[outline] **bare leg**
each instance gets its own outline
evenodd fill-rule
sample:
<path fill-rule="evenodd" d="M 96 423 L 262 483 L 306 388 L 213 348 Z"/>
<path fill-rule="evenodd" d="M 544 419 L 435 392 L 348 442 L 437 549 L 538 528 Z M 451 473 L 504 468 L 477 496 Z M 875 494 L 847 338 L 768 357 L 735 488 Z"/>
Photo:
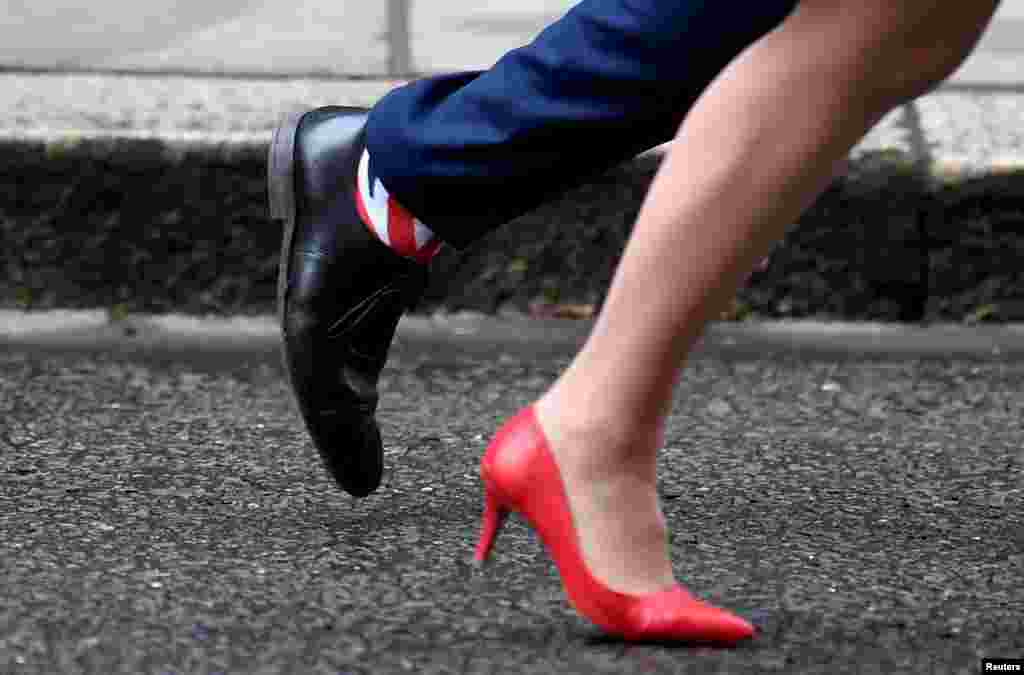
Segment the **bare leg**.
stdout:
<path fill-rule="evenodd" d="M 587 562 L 597 577 L 621 592 L 645 593 L 663 589 L 675 581 L 666 550 L 666 529 L 655 490 L 655 460 L 675 384 L 685 359 L 709 319 L 732 298 L 751 268 L 830 181 L 835 165 L 886 112 L 946 78 L 973 47 L 998 3 L 994 0 L 971 3 L 946 3 L 935 0 L 864 1 L 806 0 L 785 23 L 734 60 L 691 111 L 649 193 L 591 337 L 569 368 L 537 404 L 537 414 L 560 467 Z"/>

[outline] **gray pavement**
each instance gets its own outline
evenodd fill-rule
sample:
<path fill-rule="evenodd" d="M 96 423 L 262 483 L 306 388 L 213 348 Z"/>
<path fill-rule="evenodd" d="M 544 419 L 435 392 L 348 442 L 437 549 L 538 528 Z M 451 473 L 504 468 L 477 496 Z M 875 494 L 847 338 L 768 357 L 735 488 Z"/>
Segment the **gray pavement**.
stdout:
<path fill-rule="evenodd" d="M 354 501 L 333 488 L 320 468 L 271 355 L 211 368 L 181 360 L 0 351 L 0 672 L 11 673 L 798 673 L 978 673 L 981 657 L 1023 657 L 1024 461 L 1021 451 L 1024 369 L 1019 361 L 899 360 L 699 355 L 679 388 L 662 459 L 660 488 L 673 535 L 671 550 L 677 572 L 696 593 L 751 617 L 763 630 L 754 641 L 735 650 L 624 644 L 605 639 L 568 609 L 552 567 L 532 533 L 516 522 L 502 535 L 492 567 L 477 573 L 469 564 L 481 507 L 476 467 L 483 447 L 499 421 L 538 395 L 566 363 L 567 353 L 532 354 L 496 347 L 476 354 L 453 341 L 424 345 L 402 342 L 384 373 L 381 406 L 388 468 L 383 490 L 368 500 Z"/>
<path fill-rule="evenodd" d="M 484 3 L 452 0 L 443 3 L 400 0 L 372 3 L 349 0 L 301 0 L 286 4 L 257 0 L 234 0 L 214 3 L 166 1 L 135 3 L 113 0 L 70 7 L 50 2 L 28 4 L 13 0 L 5 0 L 0 7 L 0 64 L 24 67 L 279 74 L 321 74 L 382 77 L 394 73 L 398 65 L 419 73 L 490 66 L 504 52 L 525 43 L 575 3 L 564 0 L 526 0 Z M 404 52 L 404 59 L 395 59 L 395 52 Z"/>
<path fill-rule="evenodd" d="M 418 0 L 392 0 L 388 3 L 306 0 L 286 5 L 259 0 L 201 3 L 196 1 L 132 3 L 115 0 L 99 3 L 30 3 L 2 0 L 0 4 L 0 91 L 0 138 L 43 138 L 60 143 L 81 134 L 171 137 L 182 134 L 215 142 L 265 143 L 275 122 L 288 112 L 311 106 L 330 104 L 369 105 L 403 80 L 391 76 L 395 50 L 406 51 L 414 72 L 436 72 L 487 67 L 509 49 L 525 43 L 574 4 L 569 0 L 428 3 Z M 942 90 L 890 114 L 858 147 L 857 152 L 892 150 L 911 154 L 917 162 L 930 162 L 943 176 L 1018 169 L 1024 156 L 1024 40 L 1024 0 L 1005 0 L 975 54 Z"/>
<path fill-rule="evenodd" d="M 0 66 L 229 73 L 361 75 L 379 77 L 398 72 L 435 72 L 488 67 L 508 50 L 529 42 L 541 29 L 576 4 L 571 0 L 501 0 L 481 3 L 468 0 L 392 0 L 372 4 L 355 0 L 300 0 L 285 4 L 261 0 L 233 0 L 216 2 L 152 0 L 144 3 L 108 0 L 99 3 L 7 0 L 0 1 Z M 1020 86 L 1022 79 L 1024 0 L 1004 0 L 993 26 L 972 59 L 953 78 L 959 84 Z"/>

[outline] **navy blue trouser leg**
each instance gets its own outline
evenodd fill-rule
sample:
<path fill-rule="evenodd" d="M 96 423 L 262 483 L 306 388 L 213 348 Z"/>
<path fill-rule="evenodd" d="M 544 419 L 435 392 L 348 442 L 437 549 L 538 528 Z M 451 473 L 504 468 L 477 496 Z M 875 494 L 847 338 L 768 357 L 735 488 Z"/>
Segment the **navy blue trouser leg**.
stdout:
<path fill-rule="evenodd" d="M 741 51 L 782 22 L 798 0 L 584 0 L 526 46 L 509 52 L 490 69 L 417 80 L 386 95 L 371 111 L 366 134 L 372 173 L 379 177 L 391 194 L 447 243 L 461 249 L 490 231 L 620 162 L 672 138 L 689 108 L 711 81 Z"/>

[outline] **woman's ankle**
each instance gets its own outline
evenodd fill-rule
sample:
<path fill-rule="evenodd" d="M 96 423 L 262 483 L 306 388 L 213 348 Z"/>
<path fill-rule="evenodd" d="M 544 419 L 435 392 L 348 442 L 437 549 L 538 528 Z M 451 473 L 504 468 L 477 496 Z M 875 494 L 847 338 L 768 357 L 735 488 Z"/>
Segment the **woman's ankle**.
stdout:
<path fill-rule="evenodd" d="M 637 425 L 635 419 L 612 410 L 576 404 L 574 397 L 556 385 L 537 401 L 534 408 L 539 422 L 559 463 L 571 462 L 574 468 L 595 479 L 628 473 L 653 483 L 657 451 L 662 444 L 664 423 Z"/>

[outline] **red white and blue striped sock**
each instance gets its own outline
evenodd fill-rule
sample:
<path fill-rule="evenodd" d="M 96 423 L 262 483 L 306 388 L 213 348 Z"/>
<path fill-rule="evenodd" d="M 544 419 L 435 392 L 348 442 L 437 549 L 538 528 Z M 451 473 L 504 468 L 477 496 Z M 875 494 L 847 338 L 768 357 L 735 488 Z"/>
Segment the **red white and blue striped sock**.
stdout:
<path fill-rule="evenodd" d="M 355 193 L 355 199 L 358 211 L 365 225 L 383 243 L 402 256 L 426 264 L 436 255 L 442 243 L 430 229 L 410 213 L 391 196 L 380 180 L 370 174 L 369 167 L 369 154 L 365 149 L 359 163 Z"/>

